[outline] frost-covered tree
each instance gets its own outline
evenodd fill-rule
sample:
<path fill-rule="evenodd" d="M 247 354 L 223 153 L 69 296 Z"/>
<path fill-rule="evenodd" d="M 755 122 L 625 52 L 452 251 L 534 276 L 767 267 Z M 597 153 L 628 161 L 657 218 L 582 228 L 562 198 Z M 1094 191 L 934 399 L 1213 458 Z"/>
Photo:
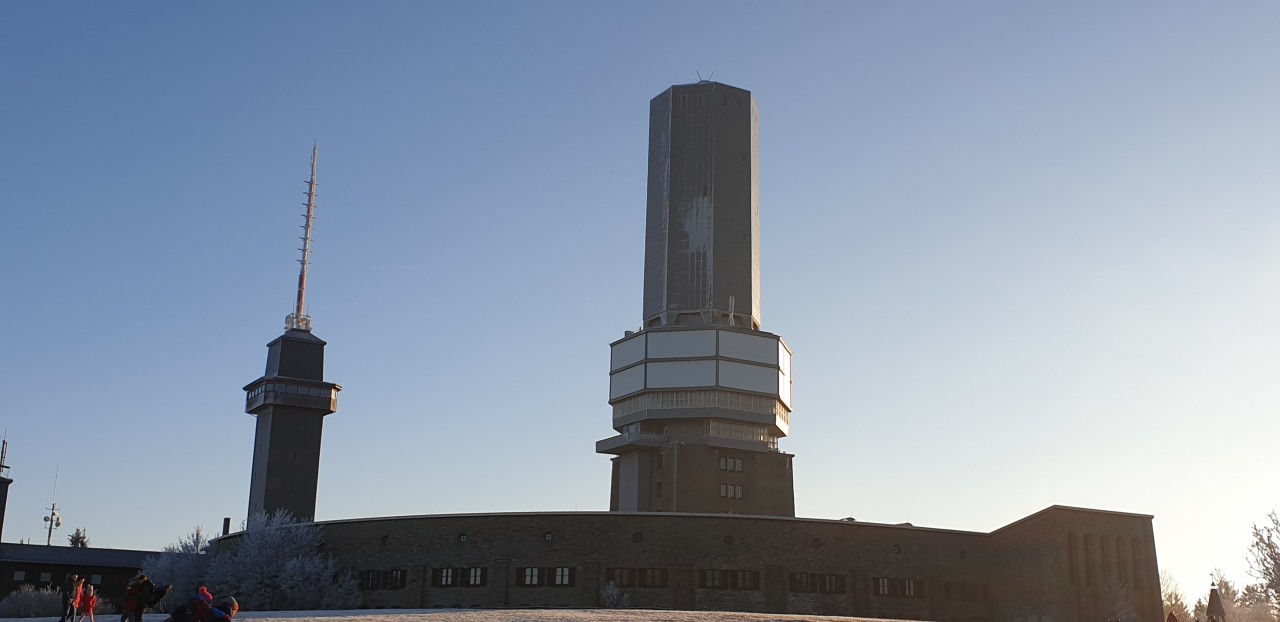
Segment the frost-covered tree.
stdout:
<path fill-rule="evenodd" d="M 324 529 L 316 524 L 299 522 L 287 511 L 282 510 L 270 515 L 260 514 L 249 518 L 243 533 L 234 539 L 214 544 L 205 578 L 215 595 L 234 594 L 243 609 L 270 610 L 295 609 L 341 609 L 358 607 L 361 600 L 357 584 L 351 573 L 340 571 L 331 557 L 320 552 Z"/>
<path fill-rule="evenodd" d="M 188 597 L 196 592 L 204 576 L 209 557 L 205 554 L 209 541 L 205 535 L 201 526 L 197 526 L 192 532 L 180 538 L 178 542 L 166 546 L 160 555 L 147 558 L 143 565 L 143 572 L 157 582 L 170 584 L 172 588 L 160 602 L 159 608 L 164 611 L 170 611 L 185 602 Z"/>
<path fill-rule="evenodd" d="M 38 589 L 29 584 L 24 584 L 0 601 L 0 617 L 9 618 L 17 618 L 57 616 L 64 610 L 60 592 L 55 587 L 49 586 Z"/>
<path fill-rule="evenodd" d="M 1261 586 L 1248 586 L 1243 590 L 1238 589 L 1232 581 L 1220 570 L 1216 570 L 1212 573 L 1213 583 L 1217 586 L 1226 618 L 1230 622 L 1277 622 L 1277 618 L 1268 597 L 1265 596 Z M 1202 599 L 1196 602 L 1193 613 L 1196 619 L 1203 620 L 1208 619 L 1206 601 Z"/>
<path fill-rule="evenodd" d="M 1177 583 L 1168 572 L 1160 572 L 1160 585 L 1163 604 L 1164 620 L 1172 612 L 1179 622 L 1192 622 L 1191 612 L 1186 602 L 1185 597 Z"/>
<path fill-rule="evenodd" d="M 1251 574 L 1260 581 L 1260 586 L 1267 594 L 1272 605 L 1280 605 L 1280 518 L 1274 510 L 1268 515 L 1269 523 L 1253 526 L 1253 540 L 1249 548 L 1250 557 L 1249 562 Z"/>
<path fill-rule="evenodd" d="M 629 608 L 631 603 L 629 594 L 622 591 L 613 580 L 609 580 L 601 590 L 600 595 L 600 603 L 603 608 Z"/>

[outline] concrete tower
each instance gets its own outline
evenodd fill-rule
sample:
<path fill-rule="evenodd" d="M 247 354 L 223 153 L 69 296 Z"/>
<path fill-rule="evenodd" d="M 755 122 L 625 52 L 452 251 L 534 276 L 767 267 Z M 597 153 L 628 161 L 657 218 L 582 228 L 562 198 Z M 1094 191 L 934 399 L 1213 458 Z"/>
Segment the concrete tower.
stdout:
<path fill-rule="evenodd" d="M 611 344 L 610 398 L 617 435 L 597 442 L 596 452 L 614 455 L 610 509 L 616 511 L 726 512 L 794 517 L 792 456 L 778 451 L 777 440 L 788 434 L 791 405 L 790 351 L 780 337 L 760 330 L 760 302 L 757 110 L 750 92 L 712 81 L 670 87 L 651 101 L 643 313 L 642 328 Z"/>
<path fill-rule="evenodd" d="M 2 535 L 4 521 L 7 509 L 7 496 L 9 487 L 14 481 L 8 477 L 7 452 L 7 439 L 0 441 L 0 535 Z"/>
<path fill-rule="evenodd" d="M 257 418 L 248 515 L 285 509 L 301 520 L 313 520 L 315 511 L 323 417 L 336 411 L 339 386 L 323 379 L 324 348 L 326 343 L 311 333 L 311 320 L 305 313 L 305 292 L 315 205 L 317 148 L 313 148 L 310 179 L 308 185 L 302 254 L 295 309 L 286 319 L 285 333 L 268 344 L 268 357 L 264 375 L 246 386 L 246 411 Z"/>

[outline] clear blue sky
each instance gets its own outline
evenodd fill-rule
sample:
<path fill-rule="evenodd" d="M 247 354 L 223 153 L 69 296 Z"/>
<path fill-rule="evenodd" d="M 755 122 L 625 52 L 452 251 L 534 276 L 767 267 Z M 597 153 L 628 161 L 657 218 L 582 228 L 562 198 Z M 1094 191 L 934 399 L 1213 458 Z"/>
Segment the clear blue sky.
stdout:
<path fill-rule="evenodd" d="M 988 531 L 1055 503 L 1154 514 L 1159 560 L 1195 599 L 1215 566 L 1242 582 L 1250 527 L 1278 505 L 1280 416 L 1280 6 L 1273 2 L 874 3 L 308 2 L 254 3 L 0 3 L 0 370 L 13 479 L 4 539 L 44 541 L 40 517 L 54 490 L 66 523 L 55 539 L 84 526 L 96 547 L 156 548 L 246 511 L 254 426 L 239 388 L 262 373 L 266 351 L 292 305 L 299 217 L 311 143 L 319 140 L 321 185 L 309 311 L 328 346 L 327 378 L 344 386 L 339 412 L 326 420 L 317 518 L 458 512 L 607 509 L 609 462 L 592 444 L 610 434 L 606 345 L 640 323 L 648 98 L 703 75 L 753 91 L 760 108 L 763 324 L 795 350 L 794 425 L 782 448 L 795 454 L 797 514 Z"/>

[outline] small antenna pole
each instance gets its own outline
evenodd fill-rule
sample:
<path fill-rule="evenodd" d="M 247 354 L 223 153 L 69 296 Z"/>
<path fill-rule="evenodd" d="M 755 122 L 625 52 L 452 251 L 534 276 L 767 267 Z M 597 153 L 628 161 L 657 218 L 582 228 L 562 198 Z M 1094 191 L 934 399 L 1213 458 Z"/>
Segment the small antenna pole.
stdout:
<path fill-rule="evenodd" d="M 46 546 L 51 546 L 52 531 L 61 526 L 62 522 L 56 502 L 56 488 L 60 466 L 55 466 L 55 479 L 53 489 L 53 496 L 54 500 L 49 507 L 46 508 L 50 513 L 42 519 L 46 522 L 47 534 Z"/>
<path fill-rule="evenodd" d="M 46 545 L 51 546 L 52 531 L 61 526 L 62 521 L 57 509 L 56 501 L 46 508 L 50 513 L 42 519 L 46 522 L 47 530 L 47 536 Z"/>
<path fill-rule="evenodd" d="M 310 248 L 315 207 L 316 185 L 316 166 L 318 154 L 318 143 L 313 145 L 313 151 L 311 161 L 311 176 L 307 182 L 308 186 L 305 219 L 303 227 L 304 235 L 300 238 L 303 242 L 298 282 L 295 311 L 286 318 L 286 330 L 294 329 L 310 331 L 312 325 L 310 317 L 305 314 L 305 293 L 310 254 Z"/>

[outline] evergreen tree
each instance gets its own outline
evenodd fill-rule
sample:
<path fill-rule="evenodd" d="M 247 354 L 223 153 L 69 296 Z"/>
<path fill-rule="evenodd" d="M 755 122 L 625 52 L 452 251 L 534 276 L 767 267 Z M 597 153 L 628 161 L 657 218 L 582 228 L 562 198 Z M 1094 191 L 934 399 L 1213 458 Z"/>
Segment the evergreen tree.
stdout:
<path fill-rule="evenodd" d="M 84 528 L 77 528 L 74 532 L 68 535 L 70 546 L 76 548 L 88 548 L 90 544 L 90 541 L 86 531 Z"/>

